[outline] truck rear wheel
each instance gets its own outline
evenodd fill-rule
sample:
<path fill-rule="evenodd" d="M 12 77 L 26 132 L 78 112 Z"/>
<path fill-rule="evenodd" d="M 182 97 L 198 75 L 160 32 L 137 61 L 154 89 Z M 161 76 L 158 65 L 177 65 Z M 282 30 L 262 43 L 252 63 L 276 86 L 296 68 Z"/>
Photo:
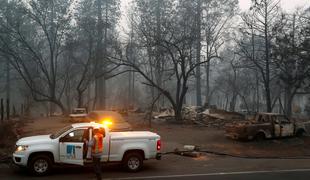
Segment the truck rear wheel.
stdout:
<path fill-rule="evenodd" d="M 123 164 L 124 168 L 128 170 L 130 172 L 136 172 L 140 170 L 142 168 L 143 164 L 143 157 L 140 153 L 136 152 L 130 152 L 126 154 L 123 160 Z"/>
<path fill-rule="evenodd" d="M 260 132 L 255 135 L 255 140 L 258 141 L 262 141 L 266 139 L 266 137 L 264 133 L 262 132 Z"/>
<path fill-rule="evenodd" d="M 299 137 L 303 137 L 305 135 L 305 131 L 302 129 L 298 129 L 296 133 L 296 136 Z"/>
<path fill-rule="evenodd" d="M 46 155 L 37 155 L 33 157 L 30 160 L 29 165 L 28 163 L 28 168 L 33 175 L 38 176 L 42 176 L 47 175 L 50 171 L 52 167 L 52 162 L 50 157 Z"/>

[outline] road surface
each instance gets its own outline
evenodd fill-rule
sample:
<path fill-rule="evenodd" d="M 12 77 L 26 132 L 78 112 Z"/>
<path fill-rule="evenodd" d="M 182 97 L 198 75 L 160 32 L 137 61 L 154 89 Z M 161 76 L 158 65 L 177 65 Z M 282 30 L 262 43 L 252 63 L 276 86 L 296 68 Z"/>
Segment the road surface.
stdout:
<path fill-rule="evenodd" d="M 151 160 L 145 162 L 143 170 L 137 173 L 130 173 L 123 171 L 120 165 L 105 165 L 103 168 L 103 175 L 104 179 L 118 179 L 122 180 L 135 179 L 173 180 L 171 179 L 185 180 L 189 179 L 228 180 L 250 179 L 253 180 L 257 179 L 272 180 L 281 180 L 294 179 L 298 180 L 309 179 L 310 175 L 310 160 L 308 159 L 295 160 L 275 159 L 245 159 L 216 156 L 207 155 L 196 159 L 174 155 L 163 156 L 162 161 Z M 10 166 L 0 168 L 0 180 L 19 180 L 23 179 L 30 180 L 35 179 L 50 180 L 57 179 L 74 180 L 91 180 L 95 179 L 95 175 L 92 172 L 92 167 L 60 167 L 56 168 L 51 175 L 44 177 L 37 178 L 31 176 L 24 171 L 21 171 L 15 167 L 8 167 Z"/>
<path fill-rule="evenodd" d="M 170 180 L 174 179 L 183 180 L 193 180 L 191 179 L 200 180 L 207 180 L 205 179 L 212 180 L 249 180 L 247 179 L 256 180 L 290 180 L 294 179 L 299 180 L 308 180 L 310 176 L 310 169 L 295 169 L 293 170 L 289 170 L 267 171 L 259 171 L 237 172 L 222 172 L 218 173 L 200 174 L 186 174 L 180 175 L 158 176 L 139 177 L 133 178 L 134 177 L 125 178 L 121 178 L 118 180 Z"/>

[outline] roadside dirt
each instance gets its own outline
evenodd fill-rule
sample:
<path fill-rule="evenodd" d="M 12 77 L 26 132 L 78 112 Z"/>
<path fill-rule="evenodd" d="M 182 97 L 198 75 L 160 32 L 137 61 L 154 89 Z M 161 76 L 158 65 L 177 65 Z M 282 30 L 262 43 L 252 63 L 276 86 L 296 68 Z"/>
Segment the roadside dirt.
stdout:
<path fill-rule="evenodd" d="M 22 129 L 22 132 L 21 137 L 31 136 L 36 135 L 40 135 L 49 134 L 54 132 L 66 126 L 72 124 L 69 122 L 69 118 L 61 117 L 40 117 L 42 118 L 38 118 L 31 120 L 33 121 L 28 121 Z"/>
<path fill-rule="evenodd" d="M 252 141 L 248 142 L 238 141 L 227 139 L 224 135 L 224 130 L 222 130 L 206 127 L 201 126 L 183 125 L 179 125 L 163 123 L 153 123 L 151 128 L 148 127 L 148 122 L 142 118 L 140 118 L 144 116 L 138 115 L 133 115 L 128 118 L 128 121 L 137 129 L 145 129 L 150 130 L 156 132 L 161 135 L 163 142 L 163 147 L 164 151 L 172 151 L 176 148 L 181 149 L 185 145 L 193 145 L 200 146 L 202 149 L 235 155 L 257 157 L 282 157 L 309 156 L 310 159 L 310 137 L 297 138 L 295 137 L 290 138 L 266 140 L 261 142 Z"/>
<path fill-rule="evenodd" d="M 156 132 L 162 136 L 163 152 L 172 151 L 176 148 L 182 148 L 183 145 L 190 144 L 198 145 L 206 149 L 222 152 L 233 153 L 242 155 L 261 156 L 279 156 L 283 155 L 287 156 L 302 155 L 308 154 L 310 150 L 309 146 L 310 142 L 309 138 L 300 139 L 296 138 L 283 139 L 279 140 L 270 140 L 263 142 L 242 142 L 234 141 L 225 138 L 222 130 L 197 126 L 183 125 L 178 125 L 163 123 L 153 123 L 151 128 L 148 127 L 148 122 L 143 119 L 144 115 L 131 115 L 126 118 L 133 126 L 135 130 L 150 130 Z M 208 154 L 204 154 L 198 158 L 192 158 L 175 155 L 167 155 L 162 157 L 162 161 L 152 160 L 145 162 L 143 171 L 136 173 L 130 173 L 122 171 L 118 165 L 104 165 L 104 177 L 114 179 L 123 177 L 128 179 L 131 177 L 141 176 L 139 177 L 165 175 L 192 174 L 213 173 L 224 172 L 257 171 L 291 169 L 309 169 L 309 159 L 303 159 L 299 160 L 291 159 L 255 159 L 233 158 L 222 156 L 217 156 Z M 51 118 L 39 118 L 27 123 L 22 127 L 21 136 L 23 137 L 27 136 L 45 134 L 53 132 L 64 126 L 70 124 L 68 119 L 61 117 L 53 117 Z M 81 168 L 77 167 L 67 168 L 60 167 L 51 175 L 43 179 L 89 179 L 94 178 L 91 168 Z M 24 173 L 5 164 L 0 164 L 0 179 L 33 179 L 33 177 L 28 177 Z"/>
<path fill-rule="evenodd" d="M 16 121 L 14 120 L 11 121 L 7 121 L 0 124 L 0 160 L 2 161 L 14 150 L 15 146 L 15 142 L 17 139 L 18 138 L 17 135 L 20 124 Z"/>
<path fill-rule="evenodd" d="M 150 129 L 148 121 L 144 120 L 144 115 L 138 115 L 136 114 L 125 117 L 135 130 L 149 130 L 158 133 L 162 138 L 163 153 L 173 151 L 177 148 L 182 149 L 184 145 L 196 145 L 201 147 L 202 149 L 243 156 L 272 157 L 278 156 L 281 157 L 306 156 L 310 156 L 310 137 L 298 138 L 292 138 L 268 140 L 260 142 L 241 142 L 228 139 L 224 136 L 224 132 L 225 131 L 206 127 L 187 125 L 179 125 L 163 123 L 153 123 Z M 65 126 L 71 124 L 67 118 L 59 117 L 52 117 L 50 118 L 38 118 L 28 123 L 22 128 L 23 130 L 21 136 L 23 137 L 33 135 L 49 134 Z"/>

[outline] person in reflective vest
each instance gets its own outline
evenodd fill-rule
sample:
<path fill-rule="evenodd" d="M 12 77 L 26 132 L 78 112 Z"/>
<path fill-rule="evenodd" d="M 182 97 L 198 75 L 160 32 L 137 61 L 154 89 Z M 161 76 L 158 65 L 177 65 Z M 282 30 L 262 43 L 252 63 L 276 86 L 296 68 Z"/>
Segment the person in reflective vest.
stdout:
<path fill-rule="evenodd" d="M 92 147 L 92 156 L 97 156 L 95 155 L 99 154 L 101 155 L 103 151 L 103 135 L 98 131 L 100 130 L 96 129 L 94 131 L 94 137 L 93 135 L 94 143 Z"/>
<path fill-rule="evenodd" d="M 94 169 L 95 175 L 96 173 L 97 180 L 101 180 L 102 177 L 101 176 L 102 171 L 101 162 L 101 157 L 103 153 L 103 146 L 104 130 L 102 129 L 94 129 L 93 132 L 93 136 L 91 140 L 89 141 L 88 146 L 92 148 L 92 154 Z"/>

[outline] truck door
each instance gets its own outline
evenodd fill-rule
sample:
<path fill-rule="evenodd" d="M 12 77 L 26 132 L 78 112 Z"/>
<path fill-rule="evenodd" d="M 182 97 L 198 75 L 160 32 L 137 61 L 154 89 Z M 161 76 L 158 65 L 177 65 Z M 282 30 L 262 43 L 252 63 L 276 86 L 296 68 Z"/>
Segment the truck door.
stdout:
<path fill-rule="evenodd" d="M 294 125 L 291 121 L 290 123 L 290 120 L 283 116 L 282 118 L 282 115 L 279 119 L 281 123 L 281 125 L 282 137 L 291 136 L 295 135 L 294 134 Z"/>
<path fill-rule="evenodd" d="M 282 131 L 280 121 L 279 120 L 275 118 L 273 121 L 274 123 L 274 136 L 277 137 L 281 137 L 282 132 L 280 131 Z"/>
<path fill-rule="evenodd" d="M 280 137 L 293 136 L 294 134 L 294 124 L 289 121 L 288 119 L 283 116 L 277 116 L 274 122 L 276 123 L 274 123 L 275 133 L 275 137 Z"/>
<path fill-rule="evenodd" d="M 86 130 L 88 129 L 77 129 L 70 132 L 64 136 L 59 139 L 59 142 L 60 162 L 68 164 L 83 165 L 83 145 L 84 147 L 83 136 Z"/>

